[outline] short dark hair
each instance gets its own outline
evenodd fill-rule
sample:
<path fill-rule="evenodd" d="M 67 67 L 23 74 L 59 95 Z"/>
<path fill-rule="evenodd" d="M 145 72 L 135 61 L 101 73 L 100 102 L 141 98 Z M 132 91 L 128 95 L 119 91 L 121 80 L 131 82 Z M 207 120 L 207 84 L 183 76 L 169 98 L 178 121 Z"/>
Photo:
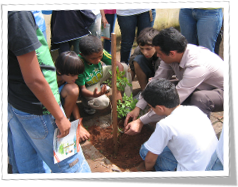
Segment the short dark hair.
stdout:
<path fill-rule="evenodd" d="M 55 62 L 55 64 L 57 71 L 58 72 L 62 75 L 76 75 L 80 74 L 84 72 L 84 64 L 78 55 L 73 51 L 68 51 L 60 53 L 60 54 L 57 58 Z"/>
<path fill-rule="evenodd" d="M 169 28 L 161 30 L 159 34 L 154 37 L 153 42 L 152 42 L 154 46 L 158 46 L 160 47 L 162 52 L 168 55 L 169 55 L 170 51 L 176 50 L 175 51 L 179 52 L 177 53 L 181 53 L 185 51 L 187 44 L 188 43 L 186 39 L 179 31 L 172 27 Z"/>
<path fill-rule="evenodd" d="M 143 46 L 148 45 L 152 45 L 150 46 L 154 45 L 152 43 L 154 37 L 158 34 L 159 34 L 159 31 L 155 29 L 152 27 L 148 27 L 142 30 L 137 38 L 137 44 Z"/>
<path fill-rule="evenodd" d="M 146 87 L 142 92 L 141 95 L 147 103 L 151 105 L 154 109 L 156 105 L 160 105 L 164 106 L 168 108 L 173 108 L 179 105 L 180 103 L 179 95 L 178 94 L 175 85 L 168 80 L 164 79 L 154 79 L 149 82 Z"/>
<path fill-rule="evenodd" d="M 103 50 L 103 48 L 102 41 L 97 37 L 93 35 L 89 35 L 82 37 L 79 42 L 79 50 L 82 54 L 86 56 L 90 55 L 94 53 L 98 53 Z"/>

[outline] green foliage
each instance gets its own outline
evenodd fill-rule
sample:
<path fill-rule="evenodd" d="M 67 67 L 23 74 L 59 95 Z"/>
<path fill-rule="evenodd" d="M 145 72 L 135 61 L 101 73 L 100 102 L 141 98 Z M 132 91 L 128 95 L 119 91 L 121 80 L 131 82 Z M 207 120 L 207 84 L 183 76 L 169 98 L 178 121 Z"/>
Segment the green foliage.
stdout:
<path fill-rule="evenodd" d="M 116 67 L 116 83 L 117 89 L 121 92 L 123 92 L 125 88 L 126 85 L 131 86 L 132 86 L 131 82 L 130 84 L 126 77 L 124 77 L 125 73 L 125 71 L 122 71 L 120 72 L 118 67 Z M 107 80 L 103 82 L 107 84 L 108 84 L 108 86 L 112 87 L 112 82 L 111 80 L 112 76 L 112 72 L 110 69 L 109 72 L 111 75 L 111 77 Z"/>
<path fill-rule="evenodd" d="M 131 93 L 131 96 L 127 96 L 124 92 L 123 98 L 122 96 L 122 101 L 120 100 L 118 100 L 117 105 L 118 118 L 120 118 L 120 119 L 124 117 L 126 117 L 127 114 L 135 108 L 136 104 L 138 101 L 137 99 L 133 99 L 133 95 Z"/>
<path fill-rule="evenodd" d="M 62 144 L 60 144 L 59 148 L 59 152 L 60 154 L 64 154 L 64 145 Z"/>
<path fill-rule="evenodd" d="M 124 93 L 123 98 L 122 96 L 122 101 L 120 100 L 117 101 L 117 106 L 118 118 L 120 119 L 126 117 L 127 114 L 135 108 L 136 104 L 138 101 L 137 99 L 133 99 L 133 95 L 131 93 L 131 96 L 128 96 Z M 124 90 L 126 85 L 132 87 L 132 86 L 131 82 L 130 84 L 126 77 L 124 77 L 125 73 L 125 71 L 121 71 L 120 73 L 118 66 L 116 69 L 116 84 L 118 91 L 123 92 L 124 92 Z M 111 86 L 112 82 L 111 81 L 112 76 L 112 72 L 110 69 L 109 72 L 111 75 L 111 77 L 107 80 L 103 82 L 109 85 L 108 86 L 112 87 Z"/>

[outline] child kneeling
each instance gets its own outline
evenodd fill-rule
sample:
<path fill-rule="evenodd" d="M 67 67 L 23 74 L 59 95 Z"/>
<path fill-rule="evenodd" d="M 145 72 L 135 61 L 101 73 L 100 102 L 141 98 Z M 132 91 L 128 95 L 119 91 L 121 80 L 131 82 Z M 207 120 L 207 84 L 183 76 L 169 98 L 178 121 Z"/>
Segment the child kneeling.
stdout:
<path fill-rule="evenodd" d="M 144 99 L 155 113 L 159 115 L 165 115 L 166 117 L 158 122 L 154 131 L 148 141 L 141 146 L 140 153 L 143 160 L 145 160 L 145 166 L 146 170 L 167 171 L 205 171 L 206 168 L 216 148 L 218 141 L 210 120 L 197 106 L 190 106 L 180 105 L 179 97 L 174 84 L 168 80 L 162 79 L 156 79 L 149 82 L 145 89 L 141 94 Z"/>
<path fill-rule="evenodd" d="M 131 56 L 129 60 L 130 67 L 132 74 L 132 80 L 134 79 L 135 75 L 136 75 L 141 88 L 143 91 L 149 80 L 152 77 L 154 77 L 155 73 L 158 68 L 160 64 L 160 60 L 157 56 L 157 53 L 152 43 L 153 39 L 159 32 L 159 31 L 151 27 L 146 27 L 148 28 L 143 29 L 140 33 L 136 40 L 138 45 Z"/>
<path fill-rule="evenodd" d="M 83 73 L 78 75 L 78 79 L 77 79 L 76 83 L 80 88 L 85 112 L 89 114 L 95 114 L 96 110 L 100 110 L 104 109 L 108 107 L 110 102 L 109 98 L 105 94 L 109 91 L 106 85 L 101 86 L 103 82 L 111 76 L 109 72 L 111 68 L 112 60 L 111 55 L 107 51 L 103 49 L 102 41 L 98 38 L 92 35 L 89 35 L 84 37 L 80 40 L 79 45 L 80 52 L 79 56 L 84 63 L 85 69 Z M 121 63 L 117 61 L 116 64 L 120 71 L 125 71 L 125 75 L 131 84 L 131 75 L 129 71 L 129 67 L 125 63 Z M 132 92 L 132 88 L 128 84 L 125 88 L 125 92 L 127 96 L 130 96 Z M 102 62 L 106 65 L 102 65 L 101 61 Z"/>
<path fill-rule="evenodd" d="M 73 51 L 67 51 L 62 53 L 61 53 L 56 60 L 55 63 L 56 68 L 57 72 L 57 79 L 61 101 L 65 113 L 68 119 L 69 117 L 69 120 L 72 113 L 75 120 L 76 120 L 80 118 L 80 114 L 79 109 L 76 103 L 77 100 L 79 96 L 79 87 L 74 82 L 78 79 L 78 75 L 83 73 L 84 71 L 84 65 L 83 63 L 77 54 Z M 81 141 L 85 141 L 85 140 L 89 139 L 90 135 L 88 131 L 81 124 L 80 128 L 80 132 L 79 136 Z"/>

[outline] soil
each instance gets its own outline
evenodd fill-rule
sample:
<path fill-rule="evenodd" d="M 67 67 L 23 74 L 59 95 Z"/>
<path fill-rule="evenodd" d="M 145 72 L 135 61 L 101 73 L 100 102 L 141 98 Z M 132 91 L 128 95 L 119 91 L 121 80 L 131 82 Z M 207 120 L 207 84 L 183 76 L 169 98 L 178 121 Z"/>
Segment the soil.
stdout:
<path fill-rule="evenodd" d="M 109 160 L 114 164 L 121 169 L 122 172 L 128 169 L 130 169 L 137 166 L 143 162 L 143 161 L 140 156 L 139 153 L 140 148 L 143 143 L 148 140 L 153 131 L 153 129 L 148 125 L 144 125 L 141 131 L 142 132 L 138 134 L 133 136 L 127 135 L 118 131 L 118 137 L 117 135 L 118 143 L 117 142 L 118 150 L 116 155 L 115 153 L 115 148 L 113 138 L 113 125 L 110 125 L 109 127 L 103 128 L 99 126 L 91 126 L 88 130 L 91 135 L 90 140 L 90 141 L 99 152 L 101 153 Z M 120 126 L 120 124 L 117 125 Z"/>

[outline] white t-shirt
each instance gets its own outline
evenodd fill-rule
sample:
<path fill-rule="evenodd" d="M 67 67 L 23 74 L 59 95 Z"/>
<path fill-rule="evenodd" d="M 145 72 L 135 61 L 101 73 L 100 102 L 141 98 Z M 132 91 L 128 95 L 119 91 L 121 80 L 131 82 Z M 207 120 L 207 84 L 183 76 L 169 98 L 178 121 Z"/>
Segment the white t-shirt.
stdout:
<path fill-rule="evenodd" d="M 100 9 L 91 9 L 91 11 L 92 11 L 94 15 L 96 15 L 100 14 Z"/>
<path fill-rule="evenodd" d="M 148 11 L 152 9 L 117 9 L 117 15 L 122 16 L 128 16 L 140 14 Z"/>
<path fill-rule="evenodd" d="M 198 107 L 194 106 L 186 106 L 180 105 L 168 116 L 156 124 L 155 130 L 147 142 L 145 143 L 145 147 L 151 152 L 158 155 L 162 153 L 163 149 L 167 146 L 171 151 L 178 162 L 177 171 L 201 171 L 205 170 L 209 162 L 211 157 L 215 150 L 218 142 L 213 128 L 210 120 Z"/>

